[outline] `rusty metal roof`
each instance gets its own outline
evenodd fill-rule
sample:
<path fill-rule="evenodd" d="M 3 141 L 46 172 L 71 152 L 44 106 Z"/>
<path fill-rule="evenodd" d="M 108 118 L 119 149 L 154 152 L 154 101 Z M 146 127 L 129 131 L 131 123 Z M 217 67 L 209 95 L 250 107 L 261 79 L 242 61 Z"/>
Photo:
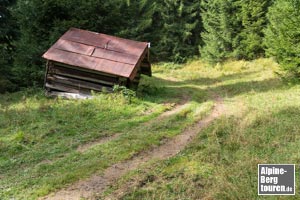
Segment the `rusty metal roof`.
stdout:
<path fill-rule="evenodd" d="M 91 70 L 98 71 L 115 75 L 133 79 L 135 74 L 136 68 L 140 63 L 147 50 L 148 46 L 146 42 L 140 42 L 129 40 L 94 32 L 74 28 L 70 28 L 43 56 L 45 59 L 58 62 Z"/>

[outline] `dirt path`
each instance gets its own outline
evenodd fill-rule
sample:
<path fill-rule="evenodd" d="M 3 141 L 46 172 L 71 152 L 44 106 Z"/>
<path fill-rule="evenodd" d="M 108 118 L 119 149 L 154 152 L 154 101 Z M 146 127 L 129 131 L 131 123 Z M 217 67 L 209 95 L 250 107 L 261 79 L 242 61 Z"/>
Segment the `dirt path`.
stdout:
<path fill-rule="evenodd" d="M 113 135 L 102 138 L 99 139 L 92 142 L 87 143 L 78 147 L 77 150 L 78 152 L 83 153 L 94 146 L 95 146 L 106 143 L 107 142 L 108 142 L 117 138 L 122 134 L 118 133 L 115 133 L 117 134 L 113 134 Z"/>
<path fill-rule="evenodd" d="M 70 200 L 91 199 L 95 199 L 94 197 L 102 193 L 106 188 L 108 186 L 112 184 L 119 178 L 124 175 L 128 172 L 135 169 L 140 165 L 145 163 L 152 159 L 158 159 L 162 160 L 174 156 L 186 147 L 190 142 L 199 132 L 199 131 L 205 127 L 214 120 L 224 113 L 223 100 L 219 97 L 215 97 L 215 105 L 211 114 L 205 118 L 201 120 L 194 125 L 187 129 L 181 134 L 174 137 L 166 141 L 164 144 L 141 153 L 131 159 L 118 163 L 106 169 L 103 173 L 103 175 L 95 175 L 90 178 L 86 180 L 82 180 L 67 188 L 61 190 L 56 193 L 43 198 L 41 199 L 50 200 Z"/>
<path fill-rule="evenodd" d="M 190 100 L 190 96 L 186 94 L 183 94 L 181 98 L 181 101 L 171 109 L 163 113 L 157 118 L 156 119 L 156 120 L 160 120 L 166 117 L 168 117 L 179 112 L 185 108 L 188 104 L 187 104 Z"/>
<path fill-rule="evenodd" d="M 179 112 L 185 108 L 188 104 L 186 103 L 189 101 L 189 97 L 187 96 L 183 96 L 182 101 L 180 102 L 171 109 L 164 112 L 156 118 L 145 123 L 144 122 L 144 126 L 149 126 L 157 121 L 163 120 L 164 119 Z M 87 143 L 78 147 L 77 150 L 78 152 L 83 153 L 89 149 L 95 146 L 108 142 L 117 138 L 122 134 L 119 133 L 118 133 L 102 138 L 101 138 L 92 142 Z"/>

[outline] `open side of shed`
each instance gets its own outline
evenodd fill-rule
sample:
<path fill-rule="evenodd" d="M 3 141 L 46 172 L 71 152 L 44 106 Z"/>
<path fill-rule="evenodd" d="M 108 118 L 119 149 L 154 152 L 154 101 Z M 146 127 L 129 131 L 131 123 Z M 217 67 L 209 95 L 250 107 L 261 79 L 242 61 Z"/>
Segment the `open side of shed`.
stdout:
<path fill-rule="evenodd" d="M 49 94 L 57 94 L 60 92 L 82 94 L 88 95 L 93 91 L 97 92 L 106 91 L 112 91 L 114 85 L 119 85 L 136 88 L 139 82 L 141 74 L 152 76 L 151 65 L 149 59 L 149 52 L 148 43 L 129 40 L 94 32 L 74 28 L 70 28 L 43 56 L 47 61 L 46 67 L 45 84 L 45 88 Z"/>

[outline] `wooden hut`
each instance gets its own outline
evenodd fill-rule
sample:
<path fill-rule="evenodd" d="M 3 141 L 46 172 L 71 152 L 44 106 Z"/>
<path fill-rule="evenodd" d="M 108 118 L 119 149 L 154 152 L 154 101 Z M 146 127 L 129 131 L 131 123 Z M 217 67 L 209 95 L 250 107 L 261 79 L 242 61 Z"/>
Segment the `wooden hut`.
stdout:
<path fill-rule="evenodd" d="M 45 88 L 49 94 L 70 93 L 89 95 L 93 91 L 112 91 L 113 86 L 117 84 L 122 86 L 133 87 L 138 85 L 141 74 L 143 74 L 151 76 L 151 65 L 149 61 L 149 50 L 148 43 L 144 42 L 139 42 L 94 32 L 74 28 L 70 28 L 43 56 L 47 61 L 46 67 L 45 84 Z"/>

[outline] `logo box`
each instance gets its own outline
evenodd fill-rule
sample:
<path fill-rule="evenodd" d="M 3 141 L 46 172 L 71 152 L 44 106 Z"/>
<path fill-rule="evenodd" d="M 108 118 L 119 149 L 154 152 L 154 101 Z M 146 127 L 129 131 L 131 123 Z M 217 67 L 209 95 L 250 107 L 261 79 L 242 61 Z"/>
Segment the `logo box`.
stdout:
<path fill-rule="evenodd" d="M 258 195 L 295 195 L 295 165 L 293 164 L 259 164 L 258 167 Z"/>

